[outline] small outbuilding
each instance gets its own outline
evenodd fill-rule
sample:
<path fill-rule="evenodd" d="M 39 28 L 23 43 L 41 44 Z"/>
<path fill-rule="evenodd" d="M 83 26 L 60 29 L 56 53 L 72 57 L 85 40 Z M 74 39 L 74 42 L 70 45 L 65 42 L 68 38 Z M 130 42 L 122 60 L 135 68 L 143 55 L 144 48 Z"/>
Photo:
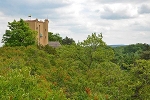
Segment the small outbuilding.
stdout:
<path fill-rule="evenodd" d="M 51 46 L 55 48 L 57 48 L 61 46 L 62 45 L 58 42 L 60 41 L 50 41 L 48 42 L 49 46 Z"/>

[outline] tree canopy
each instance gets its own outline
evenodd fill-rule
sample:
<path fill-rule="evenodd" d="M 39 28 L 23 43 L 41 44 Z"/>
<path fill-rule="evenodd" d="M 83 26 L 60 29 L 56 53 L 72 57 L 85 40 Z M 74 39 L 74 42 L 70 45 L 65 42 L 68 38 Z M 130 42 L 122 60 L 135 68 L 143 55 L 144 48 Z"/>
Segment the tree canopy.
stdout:
<path fill-rule="evenodd" d="M 70 38 L 66 36 L 65 38 L 62 38 L 59 33 L 54 34 L 53 32 L 48 32 L 48 40 L 51 41 L 59 41 L 60 44 L 65 45 L 70 45 L 74 43 L 76 42 L 72 39 L 74 38 Z"/>
<path fill-rule="evenodd" d="M 55 33 L 49 32 L 48 33 L 48 40 L 51 41 L 60 41 L 58 42 L 62 43 L 62 38 L 59 33 L 53 34 Z"/>
<path fill-rule="evenodd" d="M 26 46 L 17 46 L 13 47 L 7 46 L 0 47 L 0 100 L 21 100 L 23 99 L 28 100 L 33 100 L 37 99 L 44 100 L 98 100 L 150 100 L 150 61 L 149 56 L 150 46 L 145 44 L 138 44 L 120 47 L 110 47 L 103 41 L 103 37 L 101 33 L 100 34 L 92 33 L 82 42 L 67 45 L 63 45 L 58 48 L 53 48 L 47 45 L 48 46 L 38 48 L 38 47 L 34 45 L 25 47 Z"/>
<path fill-rule="evenodd" d="M 9 30 L 6 30 L 5 35 L 4 33 L 2 40 L 2 44 L 3 42 L 5 46 L 25 46 L 32 45 L 36 43 L 36 38 L 37 32 L 30 29 L 27 23 L 24 22 L 23 19 L 21 19 L 18 21 L 14 20 L 13 22 L 8 22 L 8 26 Z"/>
<path fill-rule="evenodd" d="M 65 45 L 70 45 L 76 42 L 72 39 L 74 38 L 70 38 L 66 36 L 62 41 L 62 44 Z"/>

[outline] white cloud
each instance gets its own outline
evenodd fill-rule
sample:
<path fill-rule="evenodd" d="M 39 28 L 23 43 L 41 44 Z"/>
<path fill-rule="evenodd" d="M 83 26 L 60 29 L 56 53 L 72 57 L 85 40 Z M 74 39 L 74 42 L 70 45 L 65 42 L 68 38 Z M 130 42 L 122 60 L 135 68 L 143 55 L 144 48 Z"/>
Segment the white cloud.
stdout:
<path fill-rule="evenodd" d="M 89 35 L 94 32 L 98 33 L 102 32 L 104 37 L 104 41 L 108 44 L 127 44 L 141 42 L 145 42 L 150 44 L 148 37 L 150 37 L 150 34 L 148 34 L 150 31 L 149 27 L 150 23 L 149 19 L 150 15 L 149 10 L 149 5 L 150 1 L 148 0 L 122 0 L 124 1 L 116 0 L 74 0 L 76 1 L 70 0 L 38 0 L 34 1 L 24 0 L 19 1 L 19 0 L 7 0 L 3 1 L 0 1 L 0 22 L 1 20 L 0 27 L 0 35 L 1 37 L 7 27 L 7 22 L 12 21 L 14 20 L 12 19 L 17 19 L 21 18 L 25 19 L 29 18 L 27 17 L 30 13 L 32 15 L 32 19 L 39 18 L 37 19 L 42 19 L 49 18 L 49 31 L 56 33 L 60 33 L 60 35 L 64 37 L 67 36 L 72 38 L 77 41 L 81 41 L 87 37 Z"/>
<path fill-rule="evenodd" d="M 98 3 L 103 3 L 105 4 L 108 3 L 106 4 L 110 3 L 108 4 L 113 3 L 128 3 L 137 4 L 141 3 L 146 2 L 146 3 L 150 1 L 148 0 L 131 0 L 133 1 L 129 0 L 114 0 L 116 1 L 112 0 L 92 0 Z"/>
<path fill-rule="evenodd" d="M 140 14 L 144 14 L 149 13 L 150 15 L 150 5 L 146 4 L 142 4 L 139 8 L 138 11 Z"/>
<path fill-rule="evenodd" d="M 20 18 L 25 19 L 26 19 L 26 17 L 21 15 L 22 16 L 17 16 L 7 15 L 0 11 L 0 46 L 4 45 L 1 43 L 1 42 L 3 35 L 4 33 L 5 35 L 5 31 L 8 29 L 7 25 L 8 27 L 8 22 L 11 22 L 15 20 L 20 20 Z"/>
<path fill-rule="evenodd" d="M 101 17 L 101 18 L 106 19 L 116 20 L 119 19 L 124 19 L 133 18 L 138 16 L 137 9 L 136 5 L 135 8 L 133 5 L 129 4 L 122 4 L 118 3 L 116 4 L 108 4 L 103 6 L 103 10 L 102 10 L 99 12 Z"/>

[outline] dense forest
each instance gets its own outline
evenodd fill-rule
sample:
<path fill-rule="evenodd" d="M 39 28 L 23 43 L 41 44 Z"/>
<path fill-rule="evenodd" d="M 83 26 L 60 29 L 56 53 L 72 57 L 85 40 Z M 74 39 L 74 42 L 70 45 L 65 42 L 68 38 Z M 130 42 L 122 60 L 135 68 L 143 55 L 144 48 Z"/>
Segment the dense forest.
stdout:
<path fill-rule="evenodd" d="M 14 32 L 6 31 L 3 37 L 6 41 L 3 43 L 7 44 L 0 48 L 0 99 L 3 100 L 149 100 L 150 98 L 150 45 L 141 43 L 133 44 L 125 46 L 113 47 L 109 46 L 102 40 L 103 38 L 102 34 L 93 33 L 87 37 L 87 39 L 82 42 L 75 43 L 73 39 L 67 37 L 62 39 L 59 34 L 54 34 L 51 32 L 49 32 L 49 40 L 55 41 L 59 41 L 62 45 L 58 48 L 54 48 L 48 45 L 44 46 L 37 45 L 32 42 L 34 44 L 27 44 L 25 41 L 25 44 L 10 44 L 7 37 Z"/>

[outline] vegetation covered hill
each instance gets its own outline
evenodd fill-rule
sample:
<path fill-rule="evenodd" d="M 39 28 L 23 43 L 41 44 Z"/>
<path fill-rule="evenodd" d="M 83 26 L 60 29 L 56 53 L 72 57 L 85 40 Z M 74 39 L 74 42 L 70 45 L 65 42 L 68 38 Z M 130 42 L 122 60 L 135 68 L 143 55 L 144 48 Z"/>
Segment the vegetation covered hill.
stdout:
<path fill-rule="evenodd" d="M 113 48 L 107 45 L 102 39 L 102 34 L 93 33 L 87 37 L 87 39 L 82 42 L 77 43 L 77 44 L 73 42 L 73 39 L 68 38 L 64 39 L 64 46 L 62 40 L 62 46 L 56 49 L 49 46 L 35 46 L 35 43 L 26 45 L 26 42 L 21 40 L 18 46 L 18 42 L 13 42 L 12 45 L 5 45 L 8 44 L 12 44 L 7 40 L 18 41 L 18 37 L 14 39 L 15 35 L 9 35 L 14 33 L 18 36 L 22 35 L 21 33 L 13 30 L 8 32 L 7 36 L 6 43 L 3 47 L 0 48 L 0 100 L 149 100 L 150 98 L 150 46 L 146 44 L 135 44 L 127 46 Z M 59 35 L 53 35 L 59 39 Z M 5 36 L 2 38 L 6 38 Z"/>
<path fill-rule="evenodd" d="M 126 59 L 116 58 L 122 56 L 120 55 L 118 56 L 116 52 L 121 50 L 125 51 L 127 47 L 117 48 L 113 49 L 109 47 L 103 42 L 101 37 L 96 36 L 96 34 L 92 34 L 92 36 L 89 36 L 85 41 L 78 44 L 64 45 L 60 48 L 54 49 L 50 47 L 41 47 L 31 46 L 23 47 L 25 46 L 13 47 L 1 47 L 0 50 L 0 99 L 5 100 L 9 99 L 13 100 L 30 99 L 30 100 L 37 99 L 50 100 L 48 99 L 61 100 L 69 99 L 82 100 L 124 100 L 129 99 L 142 100 L 146 100 L 150 98 L 150 60 L 138 59 L 133 61 L 133 63 L 129 64 L 125 63 Z M 120 65 L 124 63 L 130 67 L 128 70 L 120 68 Z M 54 52 L 51 55 L 50 51 Z M 121 59 L 124 62 L 120 62 Z"/>

